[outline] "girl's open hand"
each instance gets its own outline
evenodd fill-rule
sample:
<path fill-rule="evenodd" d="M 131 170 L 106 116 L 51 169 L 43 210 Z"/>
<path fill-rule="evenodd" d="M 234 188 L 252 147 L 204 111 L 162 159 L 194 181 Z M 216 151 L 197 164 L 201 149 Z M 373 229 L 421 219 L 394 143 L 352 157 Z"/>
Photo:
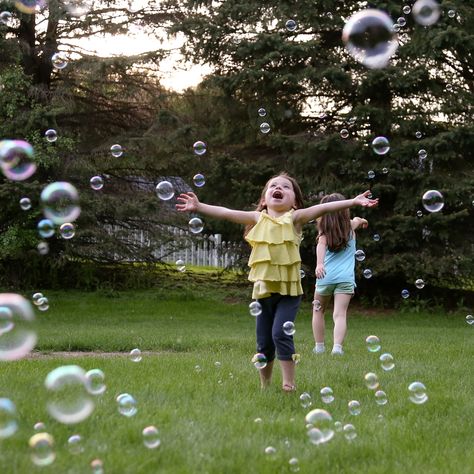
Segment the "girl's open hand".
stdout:
<path fill-rule="evenodd" d="M 368 196 L 372 193 L 370 192 L 372 191 L 368 190 L 363 193 L 357 196 L 353 199 L 354 205 L 359 205 L 365 207 L 373 207 L 377 205 L 379 200 L 378 198 L 374 199 L 369 199 Z"/>
<path fill-rule="evenodd" d="M 197 210 L 199 204 L 199 200 L 197 196 L 192 192 L 187 192 L 189 193 L 184 193 L 180 194 L 177 198 L 178 203 L 176 205 L 176 209 L 180 212 L 193 212 Z"/>
<path fill-rule="evenodd" d="M 323 264 L 318 264 L 316 267 L 316 272 L 315 270 L 316 278 L 319 279 L 320 279 L 324 277 L 326 272 L 325 273 L 325 268 Z"/>

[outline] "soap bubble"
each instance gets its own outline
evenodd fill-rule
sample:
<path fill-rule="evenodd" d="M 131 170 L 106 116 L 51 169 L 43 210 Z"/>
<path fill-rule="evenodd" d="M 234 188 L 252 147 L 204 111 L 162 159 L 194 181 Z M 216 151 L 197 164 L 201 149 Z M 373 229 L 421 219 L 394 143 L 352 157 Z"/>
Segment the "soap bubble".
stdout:
<path fill-rule="evenodd" d="M 438 21 L 441 12 L 439 5 L 436 0 L 417 0 L 412 8 L 412 14 L 414 18 L 417 23 L 424 26 L 428 26 L 432 25 Z"/>
<path fill-rule="evenodd" d="M 349 131 L 346 129 L 344 128 L 340 130 L 340 134 L 341 138 L 345 139 L 349 137 Z"/>
<path fill-rule="evenodd" d="M 375 234 L 373 235 L 373 239 L 375 242 L 379 242 L 380 240 L 380 236 L 379 234 Z"/>
<path fill-rule="evenodd" d="M 422 137 L 422 133 L 421 131 L 417 131 L 415 134 L 415 135 L 417 139 L 421 139 Z"/>
<path fill-rule="evenodd" d="M 75 455 L 80 454 L 84 452 L 84 447 L 82 437 L 78 434 L 76 434 L 69 437 L 67 442 L 68 444 L 68 448 L 70 453 Z"/>
<path fill-rule="evenodd" d="M 0 439 L 7 438 L 11 436 L 16 432 L 18 428 L 17 415 L 15 404 L 11 400 L 7 398 L 0 398 Z"/>
<path fill-rule="evenodd" d="M 380 356 L 379 360 L 381 361 L 381 366 L 384 371 L 389 371 L 393 369 L 395 367 L 394 360 L 393 356 L 389 353 L 385 353 Z"/>
<path fill-rule="evenodd" d="M 374 179 L 375 177 L 375 172 L 372 170 L 370 170 L 367 174 L 368 178 L 370 179 Z"/>
<path fill-rule="evenodd" d="M 130 417 L 134 416 L 137 412 L 136 401 L 134 397 L 128 393 L 124 393 L 119 395 L 116 399 L 118 405 L 118 409 L 119 413 L 126 417 Z"/>
<path fill-rule="evenodd" d="M 352 441 L 353 440 L 357 437 L 357 433 L 355 427 L 351 424 L 345 424 L 343 428 L 343 432 L 345 437 L 348 441 Z"/>
<path fill-rule="evenodd" d="M 266 122 L 264 122 L 260 124 L 260 129 L 261 133 L 266 134 L 268 134 L 269 133 L 271 129 L 270 125 Z"/>
<path fill-rule="evenodd" d="M 372 148 L 374 152 L 378 155 L 385 155 L 390 149 L 390 145 L 389 141 L 386 137 L 382 136 L 380 136 L 375 138 L 372 142 Z"/>
<path fill-rule="evenodd" d="M 407 5 L 405 5 L 402 10 L 404 14 L 408 15 L 411 11 L 411 7 Z"/>
<path fill-rule="evenodd" d="M 365 253 L 364 251 L 359 249 L 355 253 L 355 257 L 357 261 L 364 261 L 365 259 Z"/>
<path fill-rule="evenodd" d="M 405 299 L 409 298 L 410 294 L 408 290 L 407 289 L 403 289 L 401 293 L 402 298 Z"/>
<path fill-rule="evenodd" d="M 74 224 L 70 223 L 65 223 L 60 226 L 59 231 L 60 234 L 62 238 L 68 240 L 74 237 L 75 233 L 75 228 Z"/>
<path fill-rule="evenodd" d="M 40 255 L 44 255 L 48 254 L 49 250 L 49 244 L 46 242 L 43 241 L 38 243 L 37 248 L 38 252 Z"/>
<path fill-rule="evenodd" d="M 33 148 L 28 142 L 21 140 L 2 140 L 0 143 L 0 164 L 1 170 L 5 177 L 13 181 L 23 181 L 29 178 L 35 173 L 37 166 L 34 162 L 34 152 Z"/>
<path fill-rule="evenodd" d="M 32 295 L 32 300 L 35 305 L 39 305 L 40 304 L 40 300 L 44 297 L 43 293 L 39 292 L 37 292 Z"/>
<path fill-rule="evenodd" d="M 0 360 L 8 361 L 21 359 L 26 355 L 35 347 L 37 339 L 35 328 L 35 318 L 33 308 L 29 301 L 20 295 L 11 293 L 0 293 L 0 303 L 2 323 L 1 322 L 2 331 L 0 334 Z"/>
<path fill-rule="evenodd" d="M 285 322 L 284 322 L 282 327 L 283 331 L 286 335 L 291 336 L 295 334 L 295 332 L 296 332 L 294 323 L 291 321 L 287 321 Z"/>
<path fill-rule="evenodd" d="M 321 399 L 323 403 L 329 404 L 333 402 L 334 401 L 334 397 L 332 388 L 328 387 L 323 387 L 320 391 Z"/>
<path fill-rule="evenodd" d="M 397 23 L 400 27 L 404 27 L 406 24 L 406 19 L 404 17 L 400 17 L 397 19 Z"/>
<path fill-rule="evenodd" d="M 444 206 L 444 200 L 443 196 L 439 191 L 435 190 L 428 190 L 423 194 L 422 198 L 422 202 L 423 206 L 427 211 L 432 212 L 437 212 L 441 210 Z"/>
<path fill-rule="evenodd" d="M 425 282 L 421 279 L 417 279 L 415 282 L 415 284 L 416 288 L 421 289 L 423 289 L 425 285 Z"/>
<path fill-rule="evenodd" d="M 249 309 L 250 315 L 255 317 L 260 315 L 262 313 L 262 309 L 261 304 L 257 301 L 252 301 L 249 305 Z"/>
<path fill-rule="evenodd" d="M 203 155 L 206 153 L 207 149 L 207 145 L 202 141 L 196 141 L 193 145 L 193 149 L 195 154 L 199 156 Z"/>
<path fill-rule="evenodd" d="M 113 157 L 117 158 L 122 156 L 123 154 L 123 149 L 121 145 L 119 144 L 113 144 L 110 149 L 110 151 Z"/>
<path fill-rule="evenodd" d="M 291 19 L 287 21 L 285 25 L 286 29 L 290 32 L 294 32 L 297 28 L 297 23 L 295 20 Z"/>
<path fill-rule="evenodd" d="M 203 187 L 205 184 L 205 179 L 204 175 L 200 174 L 196 174 L 193 178 L 193 182 L 196 187 Z"/>
<path fill-rule="evenodd" d="M 79 195 L 77 190 L 70 182 L 54 182 L 45 187 L 42 191 L 40 197 L 43 208 L 43 212 L 46 218 L 51 219 L 56 224 L 70 223 L 74 221 L 79 217 L 81 210 L 79 204 Z"/>
<path fill-rule="evenodd" d="M 252 358 L 252 362 L 255 367 L 255 368 L 260 370 L 266 367 L 267 365 L 267 357 L 262 353 L 256 353 Z"/>
<path fill-rule="evenodd" d="M 329 441 L 334 437 L 333 420 L 331 415 L 326 410 L 320 409 L 314 409 L 307 414 L 305 418 L 306 423 L 313 426 L 308 431 L 308 435 L 311 443 L 317 445 L 325 443 Z"/>
<path fill-rule="evenodd" d="M 379 383 L 377 375 L 374 373 L 370 372 L 365 374 L 364 378 L 366 383 L 367 388 L 374 390 L 379 387 Z"/>
<path fill-rule="evenodd" d="M 416 381 L 410 384 L 408 388 L 410 401 L 416 404 L 421 404 L 425 403 L 428 399 L 425 385 L 421 382 Z"/>
<path fill-rule="evenodd" d="M 52 417 L 61 423 L 68 424 L 74 424 L 82 421 L 88 417 L 92 412 L 94 408 L 94 403 L 90 397 L 87 388 L 87 383 L 86 372 L 80 367 L 76 365 L 65 365 L 52 370 L 47 376 L 45 380 L 45 386 L 49 393 L 49 400 L 47 404 L 48 411 Z"/>
<path fill-rule="evenodd" d="M 379 390 L 375 392 L 375 400 L 378 405 L 382 406 L 388 403 L 388 399 L 386 394 L 383 390 Z"/>
<path fill-rule="evenodd" d="M 373 275 L 373 274 L 371 269 L 364 269 L 363 274 L 363 275 L 366 279 L 370 279 Z"/>
<path fill-rule="evenodd" d="M 254 422 L 258 424 L 262 423 L 263 419 L 262 421 L 262 418 L 258 417 L 254 419 Z"/>
<path fill-rule="evenodd" d="M 273 446 L 269 446 L 265 448 L 264 453 L 268 456 L 272 458 L 276 455 L 277 450 Z"/>
<path fill-rule="evenodd" d="M 92 0 L 63 0 L 64 5 L 70 15 L 74 17 L 80 17 L 84 15 L 89 12 L 92 6 Z"/>
<path fill-rule="evenodd" d="M 47 311 L 49 308 L 49 302 L 47 298 L 46 297 L 42 297 L 42 298 L 38 300 L 37 306 L 38 310 L 43 311 Z"/>
<path fill-rule="evenodd" d="M 311 406 L 312 405 L 312 401 L 310 393 L 304 392 L 299 397 L 301 405 L 303 408 L 307 408 Z"/>
<path fill-rule="evenodd" d="M 421 160 L 422 160 L 426 159 L 427 155 L 427 151 L 425 149 L 421 149 L 418 151 L 418 155 Z"/>
<path fill-rule="evenodd" d="M 130 355 L 130 360 L 133 362 L 140 362 L 142 359 L 141 350 L 137 348 L 135 348 L 131 350 Z"/>
<path fill-rule="evenodd" d="M 265 117 L 267 114 L 266 109 L 262 107 L 258 109 L 258 115 L 261 117 Z"/>
<path fill-rule="evenodd" d="M 190 232 L 194 234 L 197 234 L 203 231 L 204 225 L 201 219 L 197 217 L 195 217 L 190 219 L 188 224 Z"/>
<path fill-rule="evenodd" d="M 294 457 L 290 459 L 288 463 L 289 463 L 291 473 L 292 472 L 299 472 L 300 468 L 299 466 L 299 462 L 297 458 Z"/>
<path fill-rule="evenodd" d="M 349 53 L 357 60 L 369 68 L 382 68 L 386 66 L 390 58 L 398 48 L 398 43 L 396 35 L 393 30 L 393 23 L 391 19 L 387 14 L 380 10 L 372 9 L 367 9 L 352 15 L 343 28 L 342 39 Z"/>
<path fill-rule="evenodd" d="M 200 365 L 196 365 L 194 368 L 197 373 L 198 373 L 202 371 L 202 369 Z"/>
<path fill-rule="evenodd" d="M 53 67 L 54 68 L 58 70 L 63 70 L 68 64 L 68 60 L 66 54 L 62 52 L 58 52 L 54 54 L 53 55 L 51 59 Z"/>
<path fill-rule="evenodd" d="M 341 432 L 343 430 L 343 426 L 342 422 L 338 421 L 337 420 L 334 424 L 335 431 L 337 432 Z"/>
<path fill-rule="evenodd" d="M 36 431 L 44 431 L 46 428 L 44 423 L 42 422 L 37 422 L 36 424 L 35 422 L 33 429 Z"/>
<path fill-rule="evenodd" d="M 423 216 L 423 212 L 420 210 L 419 209 L 416 213 L 417 217 L 421 218 Z"/>
<path fill-rule="evenodd" d="M 93 395 L 98 395 L 103 394 L 106 390 L 106 386 L 104 381 L 105 379 L 105 375 L 103 371 L 99 369 L 92 369 L 85 373 L 86 383 L 86 388 L 88 392 Z"/>
<path fill-rule="evenodd" d="M 170 182 L 165 180 L 157 184 L 156 188 L 156 192 L 159 198 L 162 200 L 166 201 L 172 199 L 175 193 L 174 187 L 173 186 Z"/>
<path fill-rule="evenodd" d="M 382 173 L 384 174 L 388 174 L 389 173 L 389 169 L 385 167 L 382 169 Z"/>
<path fill-rule="evenodd" d="M 56 142 L 58 137 L 57 131 L 53 129 L 48 129 L 47 131 L 46 129 L 45 136 L 46 140 L 51 143 Z"/>
<path fill-rule="evenodd" d="M 32 206 L 31 201 L 28 197 L 24 197 L 20 199 L 20 208 L 25 211 L 29 210 Z"/>
<path fill-rule="evenodd" d="M 43 219 L 38 222 L 37 226 L 38 234 L 43 238 L 48 238 L 52 237 L 55 233 L 55 229 L 54 224 L 51 219 Z"/>
<path fill-rule="evenodd" d="M 103 178 L 100 176 L 93 176 L 90 180 L 90 185 L 93 190 L 100 190 L 103 188 L 104 184 Z"/>
<path fill-rule="evenodd" d="M 179 259 L 175 262 L 176 268 L 179 272 L 185 272 L 186 268 L 185 263 L 182 259 Z"/>
<path fill-rule="evenodd" d="M 214 364 L 217 369 L 220 369 L 222 367 L 222 363 L 220 361 L 216 361 Z"/>
<path fill-rule="evenodd" d="M 456 11 L 454 10 L 449 10 L 448 13 L 448 17 L 450 18 L 454 18 L 456 14 Z"/>
<path fill-rule="evenodd" d="M 31 455 L 31 459 L 34 464 L 38 466 L 44 466 L 49 465 L 53 463 L 56 457 L 54 450 L 54 440 L 52 436 L 48 433 L 42 432 L 34 435 L 29 439 L 29 443 Z"/>
<path fill-rule="evenodd" d="M 472 325 L 470 326 L 474 325 L 474 316 L 469 314 L 470 315 L 467 315 L 465 319 L 467 324 Z"/>
<path fill-rule="evenodd" d="M 142 433 L 143 437 L 143 442 L 145 446 L 149 449 L 154 449 L 160 446 L 161 442 L 158 429 L 154 426 L 147 426 L 147 427 L 143 429 Z"/>
<path fill-rule="evenodd" d="M 356 416 L 360 414 L 361 412 L 360 402 L 356 400 L 353 400 L 348 403 L 348 408 L 349 412 L 351 415 Z"/>
<path fill-rule="evenodd" d="M 12 22 L 13 17 L 11 13 L 7 11 L 2 11 L 0 14 L 0 23 L 5 24 L 3 25 L 9 26 L 13 23 Z"/>
<path fill-rule="evenodd" d="M 98 459 L 94 459 L 91 463 L 91 473 L 94 474 L 104 474 L 103 464 L 102 460 Z"/>
<path fill-rule="evenodd" d="M 367 348 L 369 352 L 377 352 L 381 349 L 380 340 L 376 335 L 371 335 L 366 338 L 366 340 Z"/>

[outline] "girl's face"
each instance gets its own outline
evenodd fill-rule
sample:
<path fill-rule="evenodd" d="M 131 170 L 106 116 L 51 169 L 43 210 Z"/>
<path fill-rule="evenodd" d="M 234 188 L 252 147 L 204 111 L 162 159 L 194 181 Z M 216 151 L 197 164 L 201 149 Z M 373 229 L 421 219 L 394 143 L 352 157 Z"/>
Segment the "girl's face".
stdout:
<path fill-rule="evenodd" d="M 267 207 L 269 209 L 276 211 L 282 211 L 286 212 L 295 207 L 295 193 L 291 181 L 283 176 L 279 176 L 270 180 L 264 195 L 264 203 Z"/>

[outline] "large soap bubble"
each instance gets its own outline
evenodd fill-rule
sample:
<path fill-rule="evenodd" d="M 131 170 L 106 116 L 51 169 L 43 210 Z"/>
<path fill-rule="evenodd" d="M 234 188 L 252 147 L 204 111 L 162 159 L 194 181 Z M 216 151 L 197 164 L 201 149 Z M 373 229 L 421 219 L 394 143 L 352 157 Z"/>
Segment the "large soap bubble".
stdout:
<path fill-rule="evenodd" d="M 390 58 L 398 48 L 398 43 L 397 36 L 393 29 L 393 21 L 387 14 L 382 11 L 374 9 L 368 9 L 359 12 L 350 17 L 343 29 L 342 39 L 348 51 L 355 59 L 369 68 L 382 68 L 386 66 Z"/>
<path fill-rule="evenodd" d="M 37 166 L 33 161 L 34 155 L 33 147 L 27 142 L 22 140 L 4 140 L 0 142 L 0 165 L 2 173 L 9 179 L 13 181 L 23 181 L 29 178 L 35 173 Z"/>
<path fill-rule="evenodd" d="M 314 409 L 307 414 L 305 418 L 306 423 L 313 426 L 308 431 L 308 435 L 311 443 L 317 445 L 325 443 L 329 441 L 333 438 L 335 433 L 333 427 L 333 418 L 328 411 L 321 409 Z"/>
<path fill-rule="evenodd" d="M 439 18 L 441 13 L 439 3 L 435 0 L 417 0 L 412 8 L 412 14 L 416 22 L 424 26 L 428 26 L 432 25 L 437 22 Z"/>
<path fill-rule="evenodd" d="M 81 210 L 79 204 L 79 195 L 77 189 L 71 184 L 67 182 L 54 182 L 45 187 L 41 193 L 40 197 L 45 217 L 60 225 L 66 223 L 70 223 L 74 221 L 79 217 Z"/>

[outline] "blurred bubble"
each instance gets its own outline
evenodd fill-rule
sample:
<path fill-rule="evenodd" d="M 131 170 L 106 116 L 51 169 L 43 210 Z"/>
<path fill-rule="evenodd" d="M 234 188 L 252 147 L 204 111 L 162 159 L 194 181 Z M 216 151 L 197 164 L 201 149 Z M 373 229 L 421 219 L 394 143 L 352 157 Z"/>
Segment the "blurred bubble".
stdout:
<path fill-rule="evenodd" d="M 37 292 L 32 295 L 32 300 L 35 305 L 39 305 L 40 304 L 39 302 L 44 296 L 41 292 Z"/>
<path fill-rule="evenodd" d="M 260 124 L 260 129 L 261 133 L 266 134 L 268 134 L 270 131 L 270 125 L 266 122 L 264 122 Z"/>
<path fill-rule="evenodd" d="M 384 353 L 378 358 L 381 362 L 381 366 L 384 371 L 389 371 L 393 369 L 395 367 L 394 360 L 393 356 L 389 353 Z"/>
<path fill-rule="evenodd" d="M 148 426 L 144 428 L 142 432 L 143 440 L 144 445 L 149 449 L 154 449 L 160 446 L 161 442 L 158 429 L 154 426 Z"/>
<path fill-rule="evenodd" d="M 29 301 L 20 295 L 11 293 L 0 293 L 0 306 L 3 319 L 2 324 L 3 330 L 0 334 L 0 360 L 8 361 L 21 359 L 33 349 L 36 343 L 37 339 L 35 328 L 35 320 L 33 308 Z"/>
<path fill-rule="evenodd" d="M 311 443 L 316 445 L 323 444 L 331 440 L 334 436 L 334 426 L 332 416 L 325 410 L 319 409 L 312 410 L 306 415 L 305 420 L 307 424 L 311 424 L 313 427 L 309 429 L 307 433 Z"/>
<path fill-rule="evenodd" d="M 379 242 L 380 240 L 380 236 L 379 234 L 375 234 L 373 235 L 373 239 L 375 242 Z"/>
<path fill-rule="evenodd" d="M 34 162 L 34 152 L 33 148 L 28 142 L 21 140 L 2 140 L 0 143 L 0 164 L 1 170 L 7 179 L 14 181 L 23 181 L 29 178 L 35 173 L 37 166 Z"/>
<path fill-rule="evenodd" d="M 422 132 L 418 131 L 415 133 L 415 135 L 417 139 L 421 139 L 422 137 Z"/>
<path fill-rule="evenodd" d="M 91 463 L 91 473 L 94 474 L 104 474 L 103 462 L 99 459 L 94 459 Z"/>
<path fill-rule="evenodd" d="M 312 404 L 312 399 L 310 394 L 306 392 L 304 392 L 299 396 L 301 406 L 306 409 L 307 408 L 309 408 Z"/>
<path fill-rule="evenodd" d="M 379 383 L 377 375 L 374 373 L 370 372 L 365 374 L 364 378 L 367 388 L 374 390 L 379 387 Z"/>
<path fill-rule="evenodd" d="M 202 371 L 202 369 L 200 365 L 196 365 L 194 368 L 197 373 L 198 371 L 198 373 Z"/>
<path fill-rule="evenodd" d="M 388 403 L 388 399 L 386 394 L 383 390 L 379 390 L 375 392 L 375 400 L 378 405 L 382 406 Z"/>
<path fill-rule="evenodd" d="M 74 17 L 80 17 L 84 15 L 89 12 L 92 6 L 92 0 L 63 0 L 64 5 L 66 9 L 69 14 Z"/>
<path fill-rule="evenodd" d="M 353 400 L 348 403 L 348 409 L 350 414 L 356 416 L 360 414 L 361 412 L 360 402 L 356 400 Z"/>
<path fill-rule="evenodd" d="M 388 168 L 384 167 L 382 170 L 383 175 L 384 174 L 388 174 L 389 172 Z"/>
<path fill-rule="evenodd" d="M 205 142 L 201 141 L 196 141 L 193 145 L 193 149 L 195 154 L 199 156 L 204 155 L 207 151 L 207 146 Z"/>
<path fill-rule="evenodd" d="M 252 301 L 249 305 L 249 309 L 250 315 L 255 317 L 260 315 L 262 313 L 262 309 L 261 304 L 257 301 Z"/>
<path fill-rule="evenodd" d="M 67 443 L 68 445 L 68 449 L 70 453 L 75 455 L 80 454 L 84 452 L 84 447 L 82 438 L 79 434 L 75 434 L 75 435 L 70 436 Z"/>
<path fill-rule="evenodd" d="M 415 281 L 415 285 L 417 289 L 423 289 L 425 285 L 425 283 L 422 279 L 418 279 Z"/>
<path fill-rule="evenodd" d="M 11 26 L 13 17 L 11 13 L 8 11 L 2 11 L 0 14 L 0 23 L 1 23 L 7 26 Z"/>
<path fill-rule="evenodd" d="M 33 435 L 29 440 L 29 444 L 32 462 L 38 466 L 44 466 L 49 465 L 53 463 L 56 457 L 54 450 L 54 440 L 52 436 L 47 433 L 43 432 Z"/>
<path fill-rule="evenodd" d="M 372 142 L 372 148 L 374 152 L 378 155 L 385 155 L 390 149 L 390 145 L 389 141 L 386 137 L 382 136 L 380 136 L 375 138 Z"/>
<path fill-rule="evenodd" d="M 43 208 L 43 212 L 46 218 L 50 219 L 56 224 L 70 223 L 75 221 L 79 217 L 81 210 L 79 204 L 79 194 L 76 188 L 69 182 L 54 182 L 45 187 L 41 193 L 40 198 Z"/>
<path fill-rule="evenodd" d="M 267 446 L 264 451 L 264 452 L 267 456 L 272 458 L 275 457 L 277 450 L 272 446 Z"/>
<path fill-rule="evenodd" d="M 438 21 L 441 12 L 439 5 L 436 0 L 417 0 L 414 4 L 412 8 L 412 14 L 414 18 L 417 23 L 424 26 L 428 26 L 432 25 Z"/>
<path fill-rule="evenodd" d="M 201 219 L 197 217 L 195 217 L 190 219 L 188 224 L 190 232 L 194 234 L 197 234 L 203 231 L 204 225 Z"/>
<path fill-rule="evenodd" d="M 103 188 L 104 184 L 103 178 L 100 176 L 93 176 L 90 180 L 90 187 L 94 190 L 100 190 Z"/>
<path fill-rule="evenodd" d="M 42 422 L 36 422 L 33 428 L 36 431 L 44 431 L 46 428 L 44 423 Z"/>
<path fill-rule="evenodd" d="M 319 311 L 323 308 L 322 307 L 320 300 L 315 299 L 313 302 L 313 306 L 315 311 Z"/>
<path fill-rule="evenodd" d="M 418 151 L 418 155 L 421 160 L 423 160 L 427 157 L 427 153 L 425 149 L 421 149 Z"/>
<path fill-rule="evenodd" d="M 450 18 L 454 18 L 456 14 L 456 11 L 454 10 L 449 10 L 448 13 L 448 17 Z"/>
<path fill-rule="evenodd" d="M 283 323 L 282 327 L 283 331 L 286 335 L 291 336 L 295 334 L 295 332 L 296 332 L 294 323 L 291 321 L 287 321 Z"/>
<path fill-rule="evenodd" d="M 411 11 L 411 7 L 407 5 L 405 5 L 402 10 L 404 14 L 408 15 Z"/>
<path fill-rule="evenodd" d="M 136 401 L 134 397 L 128 393 L 124 393 L 119 395 L 116 399 L 117 404 L 119 413 L 126 417 L 130 417 L 134 416 L 137 412 Z"/>
<path fill-rule="evenodd" d="M 363 274 L 364 278 L 369 279 L 373 276 L 372 270 L 370 269 L 364 269 Z"/>
<path fill-rule="evenodd" d="M 295 20 L 291 19 L 289 19 L 286 23 L 285 25 L 286 29 L 290 32 L 294 32 L 297 28 L 297 23 Z"/>
<path fill-rule="evenodd" d="M 410 401 L 416 404 L 421 404 L 425 403 L 428 399 L 425 385 L 421 382 L 417 381 L 412 383 L 408 386 L 409 396 Z"/>
<path fill-rule="evenodd" d="M 346 424 L 343 426 L 343 430 L 344 436 L 348 441 L 352 441 L 353 440 L 357 437 L 357 433 L 355 427 L 351 424 Z"/>
<path fill-rule="evenodd" d="M 364 261 L 365 259 L 365 252 L 362 250 L 357 250 L 355 253 L 355 257 L 357 261 Z"/>
<path fill-rule="evenodd" d="M 62 52 L 58 52 L 52 55 L 51 61 L 54 68 L 58 70 L 63 70 L 68 64 L 68 60 L 66 54 Z"/>
<path fill-rule="evenodd" d="M 258 109 L 258 115 L 261 117 L 265 117 L 267 114 L 267 112 L 265 108 L 262 107 Z"/>
<path fill-rule="evenodd" d="M 23 13 L 28 14 L 33 14 L 40 11 L 45 5 L 45 1 L 43 0 L 15 0 L 14 3 L 16 8 Z"/>
<path fill-rule="evenodd" d="M 266 367 L 267 365 L 267 357 L 262 353 L 256 353 L 252 358 L 252 362 L 255 367 L 255 368 L 260 370 Z"/>
<path fill-rule="evenodd" d="M 175 193 L 175 191 L 173 185 L 168 181 L 162 181 L 156 185 L 156 192 L 159 198 L 162 200 L 166 201 L 172 199 Z"/>
<path fill-rule="evenodd" d="M 28 197 L 24 197 L 20 199 L 20 208 L 25 211 L 29 210 L 32 206 L 31 201 Z"/>
<path fill-rule="evenodd" d="M 422 198 L 422 202 L 423 206 L 427 211 L 432 212 L 439 212 L 444 206 L 444 200 L 443 196 L 439 191 L 435 190 L 428 190 L 423 194 Z"/>
<path fill-rule="evenodd" d="M 214 364 L 216 368 L 220 369 L 222 365 L 223 364 L 219 361 L 216 361 Z"/>
<path fill-rule="evenodd" d="M 17 415 L 15 404 L 11 400 L 7 398 L 0 398 L 0 439 L 7 438 L 11 436 L 16 432 L 18 428 Z"/>
<path fill-rule="evenodd" d="M 338 421 L 337 420 L 334 424 L 335 431 L 337 432 L 341 432 L 343 428 L 343 426 L 342 422 Z"/>
<path fill-rule="evenodd" d="M 393 32 L 398 33 L 400 31 L 401 27 L 398 23 L 394 23 L 392 27 L 393 31 Z"/>
<path fill-rule="evenodd" d="M 57 141 L 58 135 L 55 129 L 47 129 L 45 133 L 45 137 L 48 142 L 52 143 Z"/>
<path fill-rule="evenodd" d="M 402 298 L 405 299 L 409 298 L 410 294 L 408 290 L 407 289 L 403 289 L 401 293 Z"/>
<path fill-rule="evenodd" d="M 386 66 L 390 58 L 398 48 L 398 43 L 396 35 L 393 30 L 391 18 L 381 10 L 371 9 L 367 9 L 359 12 L 351 16 L 343 28 L 342 39 L 349 53 L 359 62 L 370 68 L 382 68 Z"/>
<path fill-rule="evenodd" d="M 305 277 L 306 275 L 304 270 L 302 269 L 300 269 L 300 279 L 306 278 Z"/>
<path fill-rule="evenodd" d="M 123 149 L 121 145 L 119 144 L 113 144 L 110 149 L 110 151 L 113 157 L 117 158 L 122 156 L 123 154 Z"/>
<path fill-rule="evenodd" d="M 370 170 L 367 175 L 369 179 L 374 179 L 375 177 L 375 172 L 372 170 Z"/>
<path fill-rule="evenodd" d="M 52 237 L 55 233 L 55 229 L 54 224 L 51 219 L 43 219 L 38 222 L 37 226 L 38 234 L 43 238 L 48 238 Z"/>
<path fill-rule="evenodd" d="M 289 466 L 290 472 L 299 472 L 300 468 L 298 459 L 295 457 L 294 457 L 289 460 Z"/>
<path fill-rule="evenodd" d="M 349 137 L 349 131 L 346 129 L 344 128 L 340 130 L 340 134 L 341 138 L 345 139 Z"/>
<path fill-rule="evenodd" d="M 469 314 L 470 315 L 467 315 L 465 319 L 467 324 L 472 325 L 474 325 L 474 316 Z"/>
<path fill-rule="evenodd" d="M 292 360 L 294 361 L 295 365 L 299 364 L 299 363 L 301 359 L 301 355 L 297 353 L 293 353 L 295 354 L 292 354 Z"/>
<path fill-rule="evenodd" d="M 105 379 L 105 375 L 103 371 L 99 369 L 92 369 L 85 373 L 86 383 L 86 388 L 88 392 L 93 395 L 100 395 L 106 391 L 106 386 L 104 381 Z"/>
<path fill-rule="evenodd" d="M 186 270 L 185 262 L 181 259 L 179 259 L 175 262 L 176 268 L 179 272 L 185 272 Z"/>
<path fill-rule="evenodd" d="M 65 223 L 60 226 L 59 231 L 60 234 L 62 238 L 68 240 L 74 237 L 75 235 L 75 225 L 71 223 Z"/>
<path fill-rule="evenodd" d="M 366 338 L 366 342 L 367 348 L 369 352 L 377 352 L 381 349 L 380 340 L 376 335 L 371 335 Z"/>
<path fill-rule="evenodd" d="M 80 367 L 76 365 L 65 365 L 52 370 L 47 376 L 45 380 L 45 386 L 48 391 L 48 397 L 47 408 L 50 415 L 60 423 L 69 424 L 74 424 L 82 421 L 88 417 L 92 412 L 94 408 L 94 403 L 90 397 L 87 388 L 87 383 L 86 372 Z"/>
<path fill-rule="evenodd" d="M 453 88 L 452 84 L 447 83 L 445 87 L 446 91 L 451 92 L 452 92 Z"/>
<path fill-rule="evenodd" d="M 37 246 L 38 253 L 41 255 L 45 255 L 48 254 L 49 250 L 49 244 L 46 242 L 39 242 Z"/>
<path fill-rule="evenodd" d="M 193 182 L 196 187 L 203 187 L 205 184 L 205 179 L 204 175 L 200 174 L 196 174 L 193 178 Z"/>
<path fill-rule="evenodd" d="M 131 350 L 130 355 L 130 360 L 133 362 L 140 362 L 142 359 L 141 349 L 135 348 Z"/>
<path fill-rule="evenodd" d="M 323 387 L 320 391 L 321 399 L 323 403 L 329 404 L 333 402 L 335 398 L 334 397 L 332 388 L 328 387 Z"/>
<path fill-rule="evenodd" d="M 423 216 L 423 212 L 420 210 L 418 210 L 416 214 L 419 218 Z"/>
<path fill-rule="evenodd" d="M 48 298 L 44 297 L 43 297 L 39 299 L 37 305 L 38 310 L 43 311 L 47 311 L 49 308 L 49 303 Z"/>

